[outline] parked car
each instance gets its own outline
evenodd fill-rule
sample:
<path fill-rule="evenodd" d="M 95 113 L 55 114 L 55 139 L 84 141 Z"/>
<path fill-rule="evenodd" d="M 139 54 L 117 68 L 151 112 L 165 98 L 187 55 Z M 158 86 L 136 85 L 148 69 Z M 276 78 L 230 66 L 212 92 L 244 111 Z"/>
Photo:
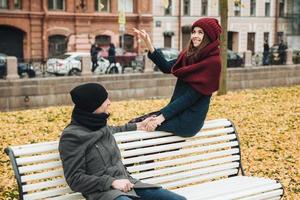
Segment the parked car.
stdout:
<path fill-rule="evenodd" d="M 29 76 L 27 77 L 31 78 L 36 76 L 36 74 L 32 66 L 32 65 L 25 63 L 18 62 L 17 66 L 18 74 L 20 77 L 24 77 Z M 0 53 L 0 78 L 4 78 L 7 74 L 7 66 L 6 59 L 7 55 L 2 53 Z"/>
<path fill-rule="evenodd" d="M 228 50 L 227 55 L 227 63 L 228 67 L 241 67 L 243 64 L 243 58 L 235 52 Z M 176 49 L 170 48 L 157 48 L 156 50 L 162 54 L 166 59 L 168 61 L 175 59 L 177 59 L 178 56 L 180 52 Z M 159 70 L 157 66 L 154 65 L 154 71 L 158 71 Z"/>
<path fill-rule="evenodd" d="M 86 55 L 87 55 L 88 57 L 89 53 L 81 52 L 68 52 L 58 58 L 51 58 L 47 60 L 46 65 L 46 71 L 49 73 L 57 75 L 78 75 L 80 74 L 82 69 L 81 66 L 81 61 L 82 57 Z M 94 74 L 115 73 L 120 73 L 122 72 L 122 68 L 120 64 L 118 63 L 114 64 L 110 64 L 108 60 L 102 57 L 98 57 L 98 64 L 99 66 L 95 69 Z M 92 69 L 92 61 L 90 64 L 90 68 Z"/>
<path fill-rule="evenodd" d="M 162 54 L 167 61 L 173 60 L 178 58 L 179 53 L 180 53 L 177 49 L 171 48 L 156 48 L 157 51 Z M 159 71 L 159 69 L 155 64 L 154 67 L 154 71 Z"/>
<path fill-rule="evenodd" d="M 232 68 L 237 67 L 241 67 L 243 64 L 243 58 L 235 52 L 234 52 L 231 50 L 227 50 L 227 67 Z"/>

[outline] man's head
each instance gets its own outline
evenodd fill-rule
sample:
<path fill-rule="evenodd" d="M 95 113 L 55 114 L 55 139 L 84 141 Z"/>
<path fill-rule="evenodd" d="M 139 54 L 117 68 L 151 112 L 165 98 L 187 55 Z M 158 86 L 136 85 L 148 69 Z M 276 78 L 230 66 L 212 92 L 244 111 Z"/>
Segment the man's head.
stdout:
<path fill-rule="evenodd" d="M 110 102 L 108 98 L 108 94 L 105 88 L 101 85 L 97 83 L 87 83 L 78 86 L 74 88 L 70 91 L 70 93 L 72 100 L 75 105 L 75 108 L 77 108 L 84 111 L 92 113 L 108 113 L 108 108 L 110 104 Z"/>

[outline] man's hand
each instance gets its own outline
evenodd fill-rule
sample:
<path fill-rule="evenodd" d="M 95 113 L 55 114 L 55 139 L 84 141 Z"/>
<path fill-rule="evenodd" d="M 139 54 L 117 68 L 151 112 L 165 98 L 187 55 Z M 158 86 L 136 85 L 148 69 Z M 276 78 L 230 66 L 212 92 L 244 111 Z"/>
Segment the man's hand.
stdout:
<path fill-rule="evenodd" d="M 127 179 L 119 179 L 112 182 L 112 187 L 115 189 L 120 190 L 124 192 L 127 192 L 131 190 L 134 186 L 134 184 L 133 184 Z"/>

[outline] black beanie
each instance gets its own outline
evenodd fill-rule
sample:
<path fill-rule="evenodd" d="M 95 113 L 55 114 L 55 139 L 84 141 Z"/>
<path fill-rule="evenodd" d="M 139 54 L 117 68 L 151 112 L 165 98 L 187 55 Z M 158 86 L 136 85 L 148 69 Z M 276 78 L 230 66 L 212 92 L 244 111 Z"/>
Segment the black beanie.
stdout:
<path fill-rule="evenodd" d="M 75 105 L 75 107 L 88 112 L 93 112 L 102 105 L 104 101 L 108 98 L 108 94 L 105 88 L 101 85 L 97 83 L 87 83 L 78 86 L 74 88 L 70 91 L 71 98 Z"/>

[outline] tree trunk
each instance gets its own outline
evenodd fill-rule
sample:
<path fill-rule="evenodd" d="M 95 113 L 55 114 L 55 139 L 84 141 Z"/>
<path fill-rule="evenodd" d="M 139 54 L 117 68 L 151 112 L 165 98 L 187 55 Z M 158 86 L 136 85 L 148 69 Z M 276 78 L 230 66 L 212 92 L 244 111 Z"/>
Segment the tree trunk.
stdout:
<path fill-rule="evenodd" d="M 227 33 L 228 17 L 228 0 L 220 0 L 219 2 L 220 10 L 220 14 L 222 30 L 221 39 L 221 55 L 222 67 L 220 81 L 220 85 L 218 93 L 218 95 L 223 95 L 227 93 L 227 37 L 228 31 Z"/>

